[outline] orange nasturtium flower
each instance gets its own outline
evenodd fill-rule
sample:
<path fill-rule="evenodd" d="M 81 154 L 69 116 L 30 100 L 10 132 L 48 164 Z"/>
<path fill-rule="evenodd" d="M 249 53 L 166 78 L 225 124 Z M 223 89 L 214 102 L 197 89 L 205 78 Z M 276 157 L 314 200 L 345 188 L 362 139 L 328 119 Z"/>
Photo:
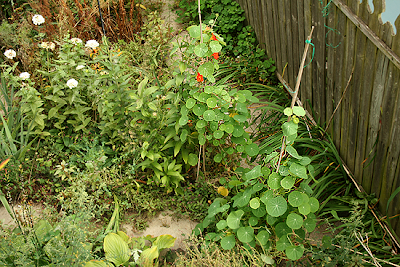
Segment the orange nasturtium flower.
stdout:
<path fill-rule="evenodd" d="M 218 60 L 219 56 L 219 54 L 218 53 L 214 53 L 211 55 L 215 58 L 214 59 Z"/>
<path fill-rule="evenodd" d="M 203 75 L 201 75 L 198 71 L 196 79 L 198 82 L 203 82 L 204 80 Z"/>
<path fill-rule="evenodd" d="M 212 40 L 217 41 L 217 40 L 216 36 L 212 33 L 211 41 Z"/>

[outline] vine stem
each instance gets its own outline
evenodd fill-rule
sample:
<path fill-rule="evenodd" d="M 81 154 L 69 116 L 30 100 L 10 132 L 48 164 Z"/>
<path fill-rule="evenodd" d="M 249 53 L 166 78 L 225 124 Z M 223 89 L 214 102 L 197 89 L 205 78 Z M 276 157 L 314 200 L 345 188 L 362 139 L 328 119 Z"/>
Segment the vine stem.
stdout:
<path fill-rule="evenodd" d="M 295 87 L 295 92 L 292 96 L 291 108 L 293 109 L 294 106 L 296 102 L 297 97 L 299 90 L 300 82 L 302 77 L 304 66 L 305 61 L 307 56 L 308 49 L 311 41 L 311 37 L 314 29 L 313 25 L 310 33 L 307 39 L 304 51 L 303 56 L 299 70 Z M 283 136 L 282 144 L 279 158 L 277 166 L 277 173 L 278 173 L 285 149 L 286 138 L 287 137 Z M 290 118 L 288 118 L 289 122 Z"/>

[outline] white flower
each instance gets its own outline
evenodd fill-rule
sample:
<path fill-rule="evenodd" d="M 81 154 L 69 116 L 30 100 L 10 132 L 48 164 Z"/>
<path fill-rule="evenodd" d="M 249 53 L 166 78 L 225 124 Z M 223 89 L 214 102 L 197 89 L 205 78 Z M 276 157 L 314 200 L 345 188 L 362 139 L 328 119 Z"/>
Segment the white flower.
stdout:
<path fill-rule="evenodd" d="M 76 45 L 78 44 L 82 44 L 82 40 L 78 38 L 72 38 L 70 39 L 71 43 L 72 43 Z"/>
<path fill-rule="evenodd" d="M 48 44 L 50 49 L 53 50 L 55 49 L 55 43 L 51 42 Z"/>
<path fill-rule="evenodd" d="M 30 74 L 27 72 L 24 72 L 20 73 L 19 77 L 24 80 L 29 79 L 30 78 Z"/>
<path fill-rule="evenodd" d="M 71 89 L 77 87 L 78 83 L 79 82 L 74 79 L 71 79 L 67 81 L 66 85 Z"/>
<path fill-rule="evenodd" d="M 83 65 L 78 65 L 76 68 L 76 70 L 79 70 L 85 68 L 85 66 Z"/>
<path fill-rule="evenodd" d="M 33 24 L 38 25 L 40 25 L 44 23 L 45 21 L 44 17 L 41 15 L 37 14 L 33 16 L 32 19 Z"/>
<path fill-rule="evenodd" d="M 12 59 L 12 58 L 16 57 L 16 52 L 14 50 L 10 49 L 6 50 L 4 54 L 8 59 Z"/>
<path fill-rule="evenodd" d="M 93 49 L 93 50 L 97 48 L 99 45 L 99 43 L 95 40 L 88 40 L 86 43 L 85 47 L 88 47 Z"/>
<path fill-rule="evenodd" d="M 151 114 L 155 117 L 158 115 L 156 114 L 158 113 L 154 112 Z"/>
<path fill-rule="evenodd" d="M 49 44 L 47 42 L 43 42 L 39 44 L 39 47 L 46 49 L 50 48 L 49 47 Z"/>

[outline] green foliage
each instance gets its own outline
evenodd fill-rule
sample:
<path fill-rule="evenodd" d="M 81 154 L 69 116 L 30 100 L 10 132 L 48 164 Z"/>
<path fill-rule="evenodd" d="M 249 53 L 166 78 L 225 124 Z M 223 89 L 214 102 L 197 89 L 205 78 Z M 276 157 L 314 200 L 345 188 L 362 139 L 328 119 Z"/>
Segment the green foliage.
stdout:
<path fill-rule="evenodd" d="M 304 252 L 305 233 L 313 231 L 316 225 L 316 218 L 315 214 L 319 209 L 319 201 L 312 196 L 312 191 L 308 184 L 312 181 L 313 172 L 308 168 L 311 161 L 307 156 L 300 156 L 292 145 L 297 135 L 298 123 L 296 115 L 303 116 L 304 110 L 297 107 L 293 109 L 286 109 L 284 114 L 289 115 L 290 120 L 281 125 L 284 133 L 287 156 L 278 166 L 279 154 L 274 151 L 264 158 L 265 166 L 259 165 L 251 169 L 237 168 L 238 179 L 233 179 L 225 185 L 237 193 L 232 197 L 215 199 L 208 211 L 208 216 L 196 227 L 197 234 L 208 228 L 207 235 L 211 241 L 219 242 L 225 250 L 233 249 L 237 243 L 249 247 L 261 246 L 264 251 L 269 251 L 269 256 L 281 251 L 289 259 L 295 261 L 301 258 Z M 268 165 L 273 166 L 271 171 Z"/>

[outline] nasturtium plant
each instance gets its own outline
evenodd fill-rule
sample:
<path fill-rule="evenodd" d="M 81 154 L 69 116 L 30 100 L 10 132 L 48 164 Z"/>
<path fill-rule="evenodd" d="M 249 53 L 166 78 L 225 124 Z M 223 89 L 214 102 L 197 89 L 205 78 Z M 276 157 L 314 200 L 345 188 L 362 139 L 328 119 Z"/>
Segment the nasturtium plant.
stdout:
<path fill-rule="evenodd" d="M 239 178 L 228 181 L 232 198 L 227 197 L 223 205 L 226 209 L 222 212 L 209 213 L 209 217 L 197 226 L 199 230 L 206 231 L 215 230 L 215 234 L 224 236 L 220 240 L 214 239 L 215 242 L 219 242 L 224 249 L 233 249 L 236 243 L 257 248 L 256 245 L 261 246 L 264 251 L 279 251 L 284 253 L 289 260 L 296 261 L 302 257 L 305 250 L 303 244 L 306 234 L 312 232 L 316 227 L 316 218 L 315 214 L 319 209 L 319 202 L 314 196 L 309 183 L 315 179 L 310 157 L 300 155 L 295 147 L 295 141 L 297 137 L 298 119 L 306 113 L 301 107 L 286 108 L 284 113 L 290 119 L 282 125 L 283 135 L 287 138 L 285 152 L 275 151 L 265 156 L 265 165 L 257 165 L 251 169 L 237 168 L 236 173 Z M 249 156 L 259 156 L 260 152 L 256 144 L 252 142 L 243 143 L 245 153 Z M 211 206 L 221 208 L 222 204 L 219 198 Z M 224 123 L 220 130 L 225 132 L 229 124 Z M 244 106 L 238 105 L 237 112 L 244 111 Z M 279 169 L 277 163 L 279 155 L 286 155 L 280 159 Z M 272 260 L 273 254 L 264 254 Z M 208 223 L 211 218 L 214 222 Z"/>

